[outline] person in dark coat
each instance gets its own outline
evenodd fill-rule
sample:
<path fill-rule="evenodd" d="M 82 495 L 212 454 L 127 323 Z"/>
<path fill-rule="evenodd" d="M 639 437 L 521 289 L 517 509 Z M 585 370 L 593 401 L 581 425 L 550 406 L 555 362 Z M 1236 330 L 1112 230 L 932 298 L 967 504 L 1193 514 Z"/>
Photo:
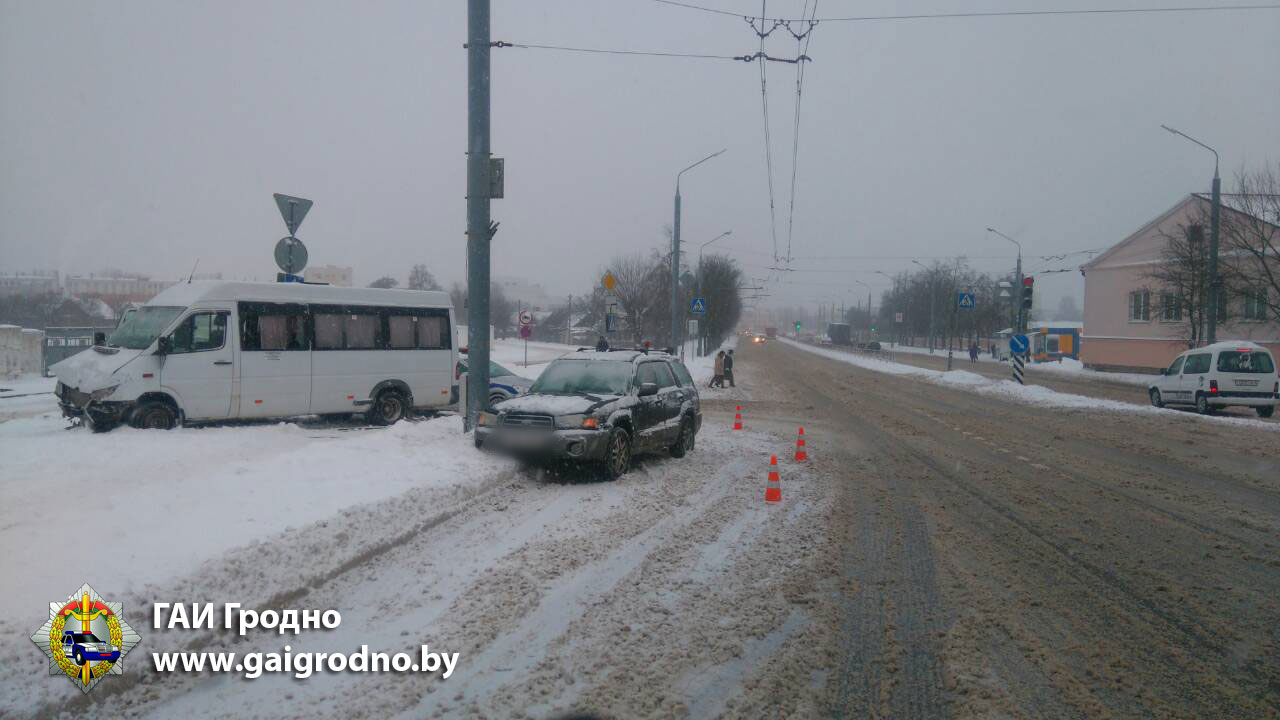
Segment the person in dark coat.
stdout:
<path fill-rule="evenodd" d="M 605 352 L 609 350 L 609 344 L 605 337 L 601 335 L 596 345 L 596 352 Z"/>
<path fill-rule="evenodd" d="M 728 383 L 730 387 L 736 387 L 733 371 L 734 359 L 733 354 L 734 350 L 728 350 L 726 353 L 723 366 L 724 366 L 724 380 Z"/>
<path fill-rule="evenodd" d="M 969 355 L 972 363 L 976 363 L 978 359 L 979 351 L 978 346 L 976 342 L 972 342 L 969 349 Z"/>

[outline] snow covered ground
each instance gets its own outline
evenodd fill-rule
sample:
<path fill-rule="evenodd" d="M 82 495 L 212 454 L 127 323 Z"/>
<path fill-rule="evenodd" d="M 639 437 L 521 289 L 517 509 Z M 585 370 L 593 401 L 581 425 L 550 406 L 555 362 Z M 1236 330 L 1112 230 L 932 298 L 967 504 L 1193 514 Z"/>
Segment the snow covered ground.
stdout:
<path fill-rule="evenodd" d="M 1183 411 L 1167 408 L 1162 409 L 1149 406 L 1059 392 L 1037 385 L 1021 385 L 1011 380 L 996 380 L 974 373 L 961 370 L 946 372 L 893 362 L 860 354 L 816 346 L 787 339 L 782 339 L 786 344 L 802 350 L 867 369 L 888 374 L 915 377 L 931 383 L 959 388 L 982 395 L 996 396 L 1017 402 L 1045 407 L 1098 410 L 1139 413 L 1171 413 L 1183 417 L 1195 417 L 1210 421 L 1264 428 L 1280 432 L 1280 424 L 1234 417 L 1190 415 Z"/>
<path fill-rule="evenodd" d="M 1102 372 L 1085 368 L 1079 360 L 1066 358 L 1059 362 L 1038 363 L 1028 366 L 1038 373 L 1045 373 L 1077 378 L 1085 378 L 1099 381 L 1120 383 L 1146 387 L 1153 376 L 1137 373 Z M 924 355 L 931 355 L 926 347 L 914 347 L 889 343 L 882 343 L 885 348 L 894 352 Z M 1009 361 L 1002 361 L 992 357 L 989 353 L 984 352 L 979 355 L 979 362 L 1002 365 L 1007 365 Z M 967 362 L 967 350 L 956 350 L 956 359 L 964 358 Z M 946 349 L 938 349 L 931 354 L 938 357 L 946 357 Z"/>

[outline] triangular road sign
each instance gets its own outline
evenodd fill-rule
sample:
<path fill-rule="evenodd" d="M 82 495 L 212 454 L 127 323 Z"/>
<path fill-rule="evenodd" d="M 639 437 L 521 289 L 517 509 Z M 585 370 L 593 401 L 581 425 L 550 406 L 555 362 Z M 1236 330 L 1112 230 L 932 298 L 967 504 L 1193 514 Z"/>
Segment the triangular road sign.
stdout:
<path fill-rule="evenodd" d="M 312 200 L 275 193 L 274 197 L 291 236 L 296 234 L 297 229 L 313 204 Z"/>

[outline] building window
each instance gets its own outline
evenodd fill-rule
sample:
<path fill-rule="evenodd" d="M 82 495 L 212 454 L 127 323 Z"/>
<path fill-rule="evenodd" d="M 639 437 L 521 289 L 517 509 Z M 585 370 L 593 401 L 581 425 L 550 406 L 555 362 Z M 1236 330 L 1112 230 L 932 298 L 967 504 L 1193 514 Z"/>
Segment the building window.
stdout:
<path fill-rule="evenodd" d="M 1180 299 L 1177 295 L 1169 293 L 1162 293 L 1161 298 L 1161 320 L 1167 322 L 1177 322 L 1182 320 L 1182 311 Z"/>
<path fill-rule="evenodd" d="M 1129 292 L 1129 317 L 1130 321 L 1139 322 L 1148 322 L 1150 319 L 1150 291 L 1145 289 Z"/>
<path fill-rule="evenodd" d="M 1215 321 L 1219 323 L 1225 322 L 1228 318 L 1228 293 L 1220 288 L 1216 295 L 1216 303 L 1217 309 Z"/>
<path fill-rule="evenodd" d="M 1245 291 L 1244 295 L 1243 312 L 1243 319 L 1250 321 L 1265 321 L 1267 313 L 1267 294 L 1265 289 L 1253 289 Z"/>

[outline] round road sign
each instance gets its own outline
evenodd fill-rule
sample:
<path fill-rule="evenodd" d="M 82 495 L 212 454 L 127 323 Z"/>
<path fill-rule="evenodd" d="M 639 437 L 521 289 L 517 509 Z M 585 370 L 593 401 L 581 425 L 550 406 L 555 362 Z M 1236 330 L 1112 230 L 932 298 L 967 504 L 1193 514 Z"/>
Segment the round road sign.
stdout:
<path fill-rule="evenodd" d="M 284 273 L 293 274 L 301 272 L 306 266 L 308 259 L 308 254 L 306 248 L 300 240 L 292 236 L 287 236 L 280 239 L 275 247 L 274 256 L 278 266 Z"/>
<path fill-rule="evenodd" d="M 520 311 L 518 316 L 519 322 L 522 326 L 527 326 L 531 325 L 533 321 L 533 317 L 531 312 L 527 310 Z"/>

